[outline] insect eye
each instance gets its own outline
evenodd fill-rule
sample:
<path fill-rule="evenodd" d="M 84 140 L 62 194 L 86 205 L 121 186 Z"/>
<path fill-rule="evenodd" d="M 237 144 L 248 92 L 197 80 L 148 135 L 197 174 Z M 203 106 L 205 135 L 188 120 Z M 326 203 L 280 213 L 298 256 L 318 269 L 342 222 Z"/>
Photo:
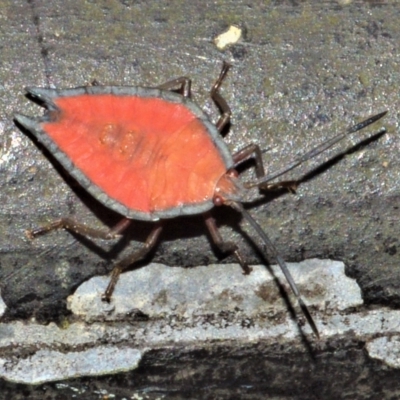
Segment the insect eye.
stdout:
<path fill-rule="evenodd" d="M 227 171 L 226 175 L 232 178 L 237 178 L 239 177 L 239 173 L 236 171 L 238 170 L 232 169 L 228 171 Z"/>
<path fill-rule="evenodd" d="M 216 206 L 220 206 L 224 204 L 224 200 L 222 196 L 218 195 L 216 195 L 215 197 L 214 195 L 213 201 Z"/>

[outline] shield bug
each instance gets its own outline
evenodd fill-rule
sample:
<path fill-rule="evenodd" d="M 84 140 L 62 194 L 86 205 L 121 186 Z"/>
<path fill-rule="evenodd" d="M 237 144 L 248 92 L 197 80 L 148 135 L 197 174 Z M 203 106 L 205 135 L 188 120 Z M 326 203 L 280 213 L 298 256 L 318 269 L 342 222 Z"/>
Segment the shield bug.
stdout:
<path fill-rule="evenodd" d="M 103 204 L 124 217 L 115 227 L 105 231 L 91 228 L 69 218 L 62 218 L 46 226 L 28 231 L 28 236 L 32 238 L 56 229 L 63 228 L 91 238 L 112 239 L 120 236 L 133 219 L 152 222 L 154 227 L 141 249 L 116 264 L 112 270 L 110 282 L 103 295 L 104 300 L 109 301 L 120 274 L 135 262 L 143 258 L 153 247 L 159 239 L 164 220 L 183 215 L 204 214 L 206 225 L 216 246 L 224 253 L 233 253 L 246 275 L 251 271 L 235 243 L 223 241 L 210 211 L 214 206 L 226 205 L 234 208 L 248 221 L 279 264 L 302 310 L 314 332 L 318 337 L 318 330 L 285 263 L 264 231 L 245 209 L 242 204 L 246 190 L 252 188 L 266 189 L 288 185 L 292 183 L 269 183 L 274 179 L 327 149 L 347 136 L 380 119 L 386 112 L 378 114 L 350 128 L 345 132 L 323 143 L 273 174 L 265 175 L 260 148 L 255 144 L 250 144 L 231 156 L 220 134 L 230 120 L 231 109 L 218 91 L 230 67 L 224 63 L 219 76 L 209 94 L 222 113 L 214 125 L 210 119 L 191 99 L 191 80 L 185 77 L 178 78 L 154 88 L 102 86 L 97 85 L 64 90 L 36 88 L 27 88 L 28 95 L 47 108 L 43 117 L 35 119 L 22 115 L 16 115 L 16 121 L 36 136 L 70 174 L 90 193 Z M 254 181 L 242 183 L 238 178 L 237 166 L 250 158 L 254 158 L 256 177 Z"/>

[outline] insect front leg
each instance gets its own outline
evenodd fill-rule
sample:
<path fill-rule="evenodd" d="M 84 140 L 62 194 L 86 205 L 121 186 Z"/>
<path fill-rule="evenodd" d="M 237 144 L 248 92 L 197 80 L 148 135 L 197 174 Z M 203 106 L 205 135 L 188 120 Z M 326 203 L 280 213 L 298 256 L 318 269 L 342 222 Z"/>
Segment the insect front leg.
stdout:
<path fill-rule="evenodd" d="M 237 152 L 233 154 L 234 167 L 236 168 L 241 163 L 246 161 L 251 158 L 254 158 L 255 164 L 255 170 L 257 178 L 259 178 L 265 175 L 264 165 L 262 159 L 262 154 L 261 150 L 259 146 L 255 144 L 250 144 L 245 147 Z"/>
<path fill-rule="evenodd" d="M 233 153 L 234 169 L 235 167 L 253 157 L 255 164 L 255 170 L 257 178 L 261 178 L 265 175 L 265 171 L 262 158 L 262 154 L 261 150 L 259 146 L 255 144 L 249 144 L 234 154 Z M 295 192 L 298 185 L 298 181 L 281 181 L 283 182 L 271 183 L 266 183 L 258 186 L 262 189 L 269 190 L 284 188 L 288 188 L 291 192 Z"/>
<path fill-rule="evenodd" d="M 110 281 L 103 295 L 101 300 L 109 302 L 111 298 L 113 291 L 121 273 L 134 263 L 142 259 L 153 249 L 157 242 L 162 230 L 161 224 L 157 224 L 153 229 L 150 234 L 147 238 L 142 248 L 127 257 L 116 264 L 111 272 L 111 276 Z"/>
<path fill-rule="evenodd" d="M 186 77 L 180 77 L 164 83 L 156 87 L 158 89 L 167 90 L 171 90 L 176 91 L 184 97 L 191 98 L 191 79 L 190 79 Z"/>
<path fill-rule="evenodd" d="M 219 249 L 223 253 L 233 253 L 236 258 L 240 264 L 243 270 L 243 274 L 248 275 L 252 270 L 245 261 L 236 244 L 232 242 L 225 242 L 220 234 L 218 229 L 214 218 L 209 213 L 205 213 L 204 216 L 206 225 L 210 233 L 213 242 Z"/>
<path fill-rule="evenodd" d="M 127 218 L 123 218 L 120 222 L 110 229 L 104 230 L 89 227 L 84 224 L 79 223 L 72 219 L 68 218 L 62 218 L 42 227 L 31 230 L 26 230 L 26 235 L 29 239 L 33 239 L 40 235 L 46 234 L 51 231 L 59 229 L 67 229 L 67 230 L 78 234 L 85 237 L 96 238 L 107 240 L 110 240 L 119 237 L 122 232 L 131 224 L 131 220 Z"/>

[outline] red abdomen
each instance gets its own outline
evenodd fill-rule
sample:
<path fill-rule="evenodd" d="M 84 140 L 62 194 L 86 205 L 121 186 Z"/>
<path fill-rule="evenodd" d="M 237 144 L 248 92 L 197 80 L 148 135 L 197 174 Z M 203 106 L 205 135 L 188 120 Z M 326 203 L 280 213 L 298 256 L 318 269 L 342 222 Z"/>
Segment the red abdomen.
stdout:
<path fill-rule="evenodd" d="M 171 103 L 159 98 L 144 98 L 136 96 L 120 96 L 105 94 L 95 96 L 86 94 L 77 96 L 59 97 L 53 101 L 59 111 L 51 112 L 51 122 L 42 123 L 42 128 L 81 172 L 110 197 L 130 209 L 145 213 L 151 213 L 184 205 L 201 203 L 212 199 L 216 183 L 226 171 L 224 161 L 202 122 L 183 104 Z"/>

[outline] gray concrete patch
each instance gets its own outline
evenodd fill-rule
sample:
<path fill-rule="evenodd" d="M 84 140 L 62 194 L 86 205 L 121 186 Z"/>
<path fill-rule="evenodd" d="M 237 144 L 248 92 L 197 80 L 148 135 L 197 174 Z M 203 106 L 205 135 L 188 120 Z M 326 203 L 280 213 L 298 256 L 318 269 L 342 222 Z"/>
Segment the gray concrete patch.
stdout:
<path fill-rule="evenodd" d="M 400 369 L 400 336 L 398 335 L 388 337 L 380 337 L 371 341 L 367 344 L 366 348 L 370 357 L 377 359 L 383 362 L 390 367 Z"/>
<path fill-rule="evenodd" d="M 64 353 L 52 350 L 38 350 L 35 354 L 24 359 L 16 358 L 0 358 L 0 376 L 5 378 L 10 381 L 18 383 L 39 384 L 50 381 L 61 380 L 83 376 L 101 375 L 125 371 L 136 368 L 141 358 L 141 354 L 138 350 L 127 348 L 118 348 L 114 346 L 99 346 L 89 350 Z"/>
<path fill-rule="evenodd" d="M 117 320 L 138 310 L 152 318 L 163 318 L 169 315 L 173 315 L 188 319 L 205 314 L 217 313 L 222 311 L 239 313 L 249 318 L 255 318 L 263 313 L 276 314 L 284 311 L 287 307 L 274 280 L 275 275 L 284 286 L 289 295 L 290 291 L 278 266 L 271 266 L 273 274 L 263 265 L 254 266 L 251 275 L 244 276 L 239 264 L 201 266 L 193 268 L 173 268 L 160 264 L 153 263 L 143 268 L 122 274 L 109 304 L 100 300 L 109 280 L 108 276 L 95 277 L 84 283 L 68 299 L 68 308 L 76 315 L 88 321 L 99 320 Z M 340 262 L 313 259 L 305 262 L 289 264 L 289 269 L 307 304 L 328 311 L 339 311 L 362 304 L 361 292 L 356 282 L 344 275 L 344 264 Z"/>

